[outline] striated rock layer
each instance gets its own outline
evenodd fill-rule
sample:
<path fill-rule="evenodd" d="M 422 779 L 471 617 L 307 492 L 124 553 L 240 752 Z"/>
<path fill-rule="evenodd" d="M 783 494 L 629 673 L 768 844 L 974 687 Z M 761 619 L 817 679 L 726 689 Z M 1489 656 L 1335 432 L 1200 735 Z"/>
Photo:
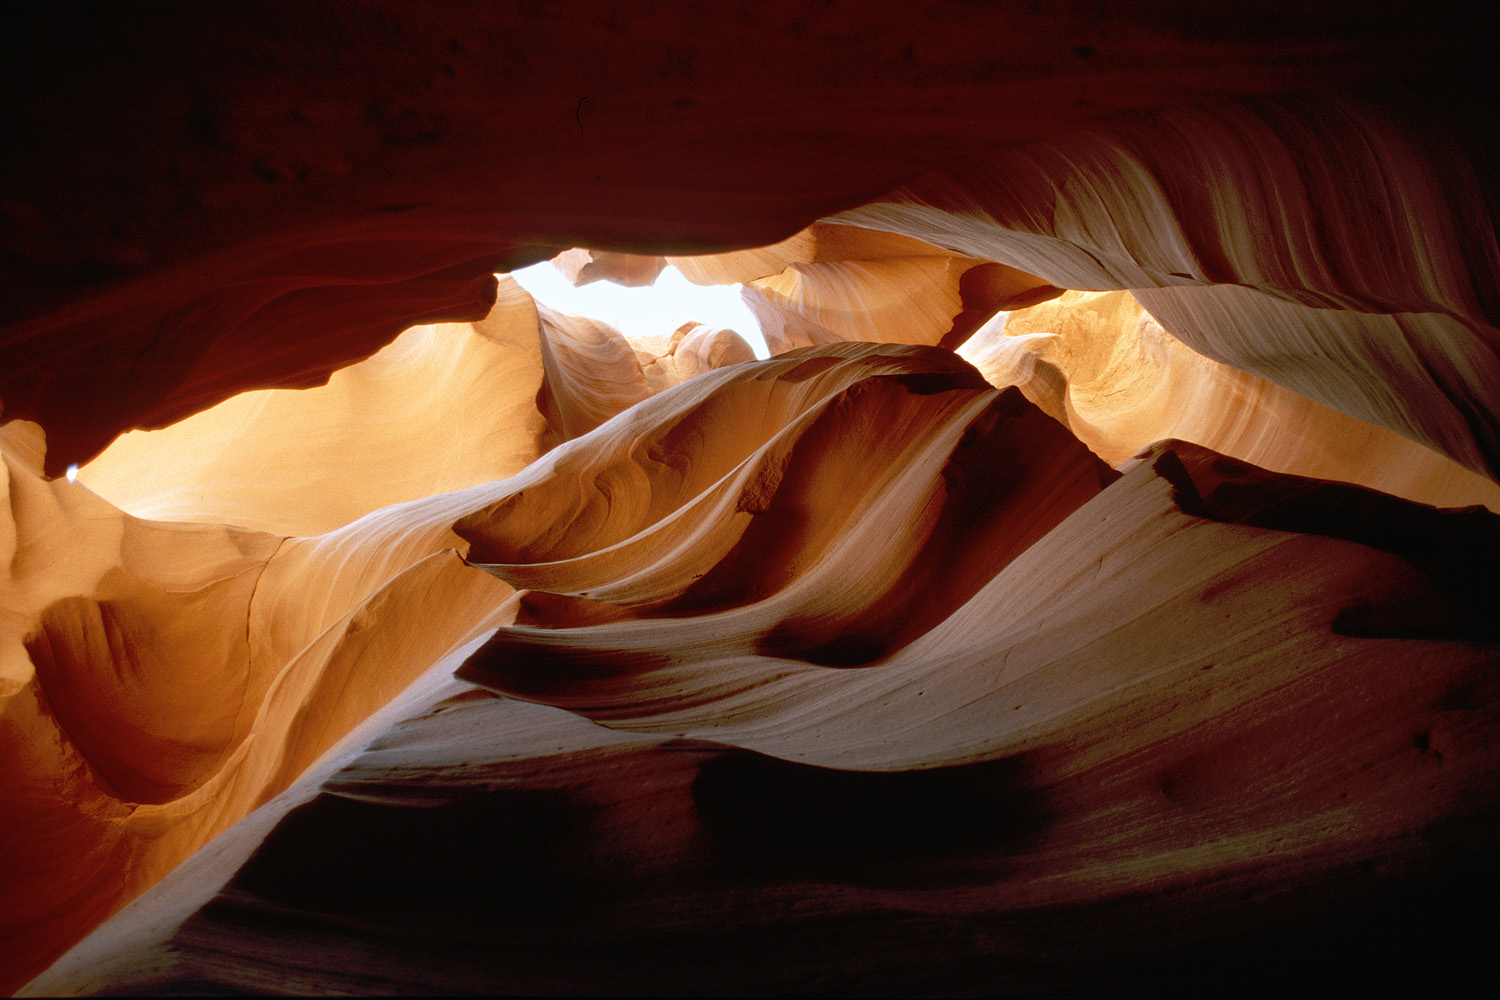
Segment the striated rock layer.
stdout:
<path fill-rule="evenodd" d="M 846 3 L 716 7 L 332 3 L 171 6 L 157 19 L 123 7 L 29 8 L 6 37 L 6 156 L 0 160 L 0 415 L 7 479 L 1 530 L 0 987 L 21 986 L 142 889 L 148 890 L 32 984 L 31 991 L 1137 992 L 1453 986 L 1487 951 L 1495 919 L 1467 912 L 1495 890 L 1495 520 L 1500 465 L 1496 120 L 1487 7 L 1411 3 L 911 3 L 878 16 Z M 741 280 L 780 357 L 754 364 L 734 334 L 692 324 L 647 341 L 537 306 L 495 273 L 559 255 L 574 277 L 644 277 L 668 258 L 697 280 Z"/>
<path fill-rule="evenodd" d="M 981 9 L 960 0 L 930 0 L 875 19 L 838 4 L 649 12 L 606 0 L 583 12 L 448 2 L 424 9 L 339 2 L 317 7 L 274 3 L 228 12 L 182 3 L 160 18 L 63 7 L 33 10 L 10 36 L 8 134 L 19 155 L 4 160 L 4 413 L 49 427 L 48 474 L 93 457 L 126 429 L 162 427 L 246 389 L 314 385 L 418 323 L 479 319 L 492 303 L 492 274 L 578 246 L 656 256 L 765 245 L 937 166 L 958 165 L 1048 140 L 1009 189 L 1045 234 L 1045 218 L 1094 220 L 1046 274 L 993 249 L 907 232 L 969 257 L 1014 265 L 1061 287 L 1095 287 L 1063 278 L 1106 271 L 1136 288 L 1170 284 L 1173 271 L 1197 280 L 1261 282 L 1232 251 L 1226 271 L 1216 250 L 1231 231 L 1245 250 L 1277 256 L 1285 234 L 1298 247 L 1296 264 L 1278 260 L 1266 282 L 1318 292 L 1315 308 L 1347 306 L 1376 283 L 1325 243 L 1289 232 L 1336 216 L 1351 246 L 1386 245 L 1392 219 L 1449 219 L 1430 247 L 1435 267 L 1457 250 L 1487 286 L 1485 190 L 1463 176 L 1483 160 L 1451 145 L 1493 133 L 1465 67 L 1486 68 L 1490 41 L 1467 20 L 1480 6 L 1341 2 L 1310 9 L 1193 0 L 1158 10 L 1055 2 Z M 1213 104 L 1229 97 L 1390 85 L 1405 76 L 1422 83 L 1426 102 L 1394 121 L 1330 104 Z M 1465 280 L 1431 277 L 1399 248 L 1386 269 L 1397 283 L 1381 309 L 1469 315 Z M 1163 159 L 1159 186 L 1187 224 L 1199 262 L 1150 248 L 1174 230 L 1134 185 L 1150 173 L 1117 161 L 1108 183 L 1095 183 L 1091 168 L 1118 157 Z M 1444 416 L 1407 419 L 1471 467 L 1479 456 Z M 1076 131 L 1126 112 L 1150 112 L 1155 130 Z M 1369 399 L 1364 409 L 1393 422 L 1396 408 Z M 1244 197 L 1253 210 L 1243 219 L 1219 199 Z M 1317 275 L 1349 277 L 1352 288 L 1340 295 Z M 1204 102 L 1225 110 L 1154 112 Z M 933 208 L 954 208 L 951 185 Z"/>
<path fill-rule="evenodd" d="M 1452 506 L 1480 503 L 1500 510 L 1500 489 L 1493 481 L 1392 430 L 1370 423 L 1193 350 L 1163 327 L 1140 303 L 1148 292 L 1066 292 L 1013 267 L 954 257 L 929 244 L 877 231 L 820 223 L 773 247 L 676 261 L 694 280 L 748 282 L 744 296 L 779 348 L 862 339 L 939 344 L 957 349 L 999 387 L 1015 384 L 1035 403 L 1070 427 L 1095 453 L 1117 466 L 1141 449 L 1164 438 L 1184 438 L 1280 471 L 1359 483 L 1427 503 Z M 888 268 L 874 281 L 871 264 Z M 1389 317 L 1369 317 L 1377 325 Z"/>
<path fill-rule="evenodd" d="M 1332 95 L 1294 95 L 1127 117 L 1050 142 L 930 174 L 874 203 L 839 215 L 839 220 L 914 236 L 959 252 L 1020 267 L 1061 288 L 1127 288 L 1170 333 L 1198 352 L 1423 443 L 1494 479 L 1500 468 L 1493 392 L 1500 383 L 1499 252 L 1482 191 L 1460 151 L 1413 106 L 1382 106 Z"/>
<path fill-rule="evenodd" d="M 45 482 L 7 456 L 6 575 L 1 583 L 4 759 L 0 771 L 7 821 L 2 835 L 10 869 L 1 887 L 5 957 L 13 973 L 44 965 L 113 911 L 289 783 L 322 753 L 468 635 L 478 622 L 506 622 L 509 587 L 463 564 L 440 511 L 381 512 L 338 532 L 304 540 L 219 525 L 145 521 L 125 514 L 76 483 Z"/>
<path fill-rule="evenodd" d="M 8 576 L 3 587 L 6 757 L 0 780 L 18 821 L 6 831 L 6 849 L 24 875 L 3 885 L 4 930 L 18 962 L 55 955 L 198 848 L 284 788 L 334 743 L 473 633 L 514 619 L 513 589 L 462 562 L 468 543 L 450 530 L 455 518 L 535 461 L 552 441 L 581 434 L 650 392 L 635 351 L 610 327 L 541 310 L 508 278 L 501 303 L 479 324 L 413 328 L 377 356 L 306 392 L 271 391 L 240 396 L 168 430 L 124 437 L 73 483 L 40 478 L 41 434 L 19 421 L 6 427 Z M 421 443 L 461 425 L 443 449 Z M 624 399 L 617 390 L 621 369 L 634 375 Z M 84 484 L 135 510 L 134 517 L 107 502 Z M 427 495 L 440 485 L 472 489 Z"/>
<path fill-rule="evenodd" d="M 1499 807 L 1495 665 L 1500 519 L 1483 510 L 1440 511 L 1369 490 L 1268 472 L 1184 442 L 1162 442 L 1116 473 L 1014 389 L 998 390 L 944 349 L 852 344 L 808 349 L 707 374 L 643 402 L 504 481 L 409 507 L 464 539 L 468 563 L 497 578 L 489 609 L 449 605 L 441 617 L 465 635 L 397 705 L 402 721 L 324 780 L 167 879 L 30 986 L 29 992 L 221 990 L 618 992 L 768 992 L 1139 991 L 1219 985 L 1253 955 L 1252 988 L 1294 973 L 1331 981 L 1354 933 L 1380 935 L 1387 918 L 1463 873 L 1489 873 L 1486 828 Z M 1386 954 L 1353 980 L 1407 970 L 1441 952 L 1429 941 L 1379 939 Z M 1304 916 L 1339 904 L 1348 928 L 1314 930 Z M 541 706 L 483 696 L 464 680 Z"/>
<path fill-rule="evenodd" d="M 504 277 L 495 307 L 480 322 L 413 327 L 373 357 L 336 373 L 327 386 L 298 391 L 272 390 L 246 393 L 164 430 L 127 434 L 78 472 L 79 483 L 138 516 L 177 521 L 222 522 L 289 535 L 319 535 L 388 506 L 514 475 L 558 442 L 581 435 L 651 394 L 701 372 L 754 358 L 747 344 L 732 331 L 682 331 L 657 354 L 634 345 L 607 324 L 558 313 L 535 303 L 517 283 Z"/>
<path fill-rule="evenodd" d="M 1395 432 L 1360 420 L 1271 382 L 1199 354 L 1166 331 L 1128 292 L 1069 292 L 1054 300 L 1022 311 L 998 314 L 958 350 L 997 385 L 1015 385 L 1047 412 L 1068 425 L 1094 452 L 1116 467 L 1154 441 L 1179 437 L 1281 472 L 1356 483 L 1439 507 L 1481 504 L 1500 511 L 1500 485 Z"/>

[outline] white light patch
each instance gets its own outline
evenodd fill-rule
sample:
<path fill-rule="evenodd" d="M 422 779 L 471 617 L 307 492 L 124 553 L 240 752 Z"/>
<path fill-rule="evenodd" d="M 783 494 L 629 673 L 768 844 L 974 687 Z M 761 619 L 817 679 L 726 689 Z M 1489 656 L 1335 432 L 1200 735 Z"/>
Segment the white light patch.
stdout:
<path fill-rule="evenodd" d="M 69 466 L 66 471 L 66 478 L 69 483 L 72 483 L 76 481 L 78 470 L 78 466 L 76 463 Z"/>
<path fill-rule="evenodd" d="M 546 261 L 510 273 L 536 300 L 560 312 L 605 321 L 632 337 L 668 337 L 682 323 L 692 320 L 714 327 L 732 329 L 743 337 L 759 359 L 770 355 L 758 322 L 740 298 L 741 285 L 698 286 L 688 281 L 674 266 L 667 266 L 651 287 L 628 287 L 601 280 L 579 287 L 573 286 L 552 263 Z"/>

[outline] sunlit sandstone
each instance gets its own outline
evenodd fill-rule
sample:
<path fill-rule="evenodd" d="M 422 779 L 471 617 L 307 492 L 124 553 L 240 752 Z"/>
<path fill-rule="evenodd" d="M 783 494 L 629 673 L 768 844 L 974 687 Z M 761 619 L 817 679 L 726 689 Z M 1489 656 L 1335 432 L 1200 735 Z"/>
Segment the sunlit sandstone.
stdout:
<path fill-rule="evenodd" d="M 795 871 L 849 886 L 830 899 L 797 877 L 782 889 L 820 921 L 897 920 L 875 901 L 898 884 L 917 907 L 983 927 L 1043 903 L 1071 921 L 1099 919 L 1143 894 L 1181 921 L 1145 948 L 1158 956 L 1239 926 L 1225 893 L 1272 887 L 1308 902 L 1347 891 L 1330 855 L 1379 860 L 1416 832 L 1441 849 L 1471 850 L 1471 826 L 1433 830 L 1437 816 L 1478 819 L 1491 811 L 1493 701 L 1484 695 L 1499 598 L 1488 570 L 1500 539 L 1494 514 L 1437 511 L 1364 489 L 1268 473 L 1183 442 L 1161 443 L 1114 472 L 1016 389 L 998 390 L 942 348 L 842 343 L 721 369 L 682 384 L 553 449 L 515 477 L 379 512 L 320 538 L 287 540 L 265 566 L 250 618 L 251 662 L 289 664 L 265 693 L 251 736 L 223 770 L 269 798 L 353 723 L 350 684 L 383 701 L 358 671 L 393 655 L 414 670 L 403 723 L 324 785 L 329 795 L 288 816 L 249 866 L 204 860 L 221 897 L 170 877 L 36 985 L 37 990 L 164 989 L 208 975 L 199 949 L 254 912 L 336 926 L 378 897 L 376 924 L 443 900 L 460 922 L 438 953 L 422 941 L 401 942 L 375 967 L 346 957 L 361 931 L 327 929 L 273 954 L 242 937 L 212 981 L 250 986 L 297 953 L 299 988 L 386 990 L 462 982 L 495 990 L 549 982 L 603 989 L 590 962 L 556 970 L 518 953 L 496 966 L 478 959 L 534 905 L 503 866 L 399 857 L 368 868 L 414 830 L 475 845 L 494 837 L 530 858 L 537 894 L 578 874 L 647 907 L 614 933 L 590 897 L 563 896 L 561 914 L 607 952 L 627 942 L 632 981 L 658 983 L 681 921 L 725 891 L 741 850 L 780 852 Z M 650 738 L 623 742 L 483 699 L 444 677 L 457 677 Z M 693 982 L 775 989 L 798 963 L 691 964 Z M 142 739 L 122 730 L 88 766 L 138 783 L 153 779 L 128 754 Z M 39 673 L 52 678 L 67 642 L 68 603 L 30 644 Z M 1092 982 L 1085 974 L 1003 963 L 986 973 L 1005 983 Z M 360 843 L 309 883 L 304 866 L 357 829 Z M 449 629 L 385 631 L 412 613 Z M 920 932 L 909 946 L 925 956 L 950 954 Z M 747 876 L 768 886 L 786 877 L 774 863 Z M 1131 976 L 1152 982 L 1150 964 L 1118 957 Z M 231 836 L 221 850 L 243 860 L 249 844 Z M 763 918 L 732 904 L 735 925 Z"/>
<path fill-rule="evenodd" d="M 289 535 L 312 535 L 331 530 L 387 506 L 514 475 L 557 442 L 577 436 L 660 389 L 708 369 L 754 357 L 733 331 L 702 332 L 664 345 L 661 357 L 637 348 L 607 324 L 564 315 L 537 304 L 509 278 L 501 281 L 496 305 L 480 322 L 412 327 L 379 354 L 335 373 L 326 386 L 302 390 L 266 390 L 244 394 L 163 430 L 127 434 L 79 472 L 79 482 L 138 517 L 227 523 Z"/>
<path fill-rule="evenodd" d="M 1476 4 L 969 4 L 931 0 L 873 19 L 849 4 L 742 5 L 705 15 L 619 3 L 581 14 L 508 4 L 188 6 L 161 20 L 113 9 L 34 8 L 17 32 L 0 204 L 0 411 L 8 487 L 3 525 L 0 984 L 37 992 L 958 993 L 1488 992 L 1497 800 L 1495 517 L 1500 382 L 1490 37 Z M 537 307 L 500 273 L 557 256 L 565 274 L 641 279 L 668 258 L 695 281 L 741 281 L 782 357 L 754 363 L 737 335 L 691 324 L 644 339 Z"/>
<path fill-rule="evenodd" d="M 585 248 L 571 248 L 554 258 L 553 262 L 569 281 L 578 286 L 601 280 L 605 280 L 629 287 L 650 286 L 666 265 L 665 258 L 590 250 Z"/>

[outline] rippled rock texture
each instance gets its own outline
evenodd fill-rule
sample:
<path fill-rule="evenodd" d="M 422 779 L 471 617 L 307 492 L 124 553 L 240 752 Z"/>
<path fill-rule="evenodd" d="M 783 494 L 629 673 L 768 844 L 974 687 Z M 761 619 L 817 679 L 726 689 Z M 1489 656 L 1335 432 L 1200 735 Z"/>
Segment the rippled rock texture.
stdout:
<path fill-rule="evenodd" d="M 1359 936 L 1373 935 L 1407 961 L 1437 951 L 1429 939 L 1385 941 L 1410 892 L 1449 887 L 1480 854 L 1496 807 L 1494 657 L 1500 519 L 1480 508 L 1442 511 L 1358 487 L 1271 473 L 1185 442 L 1161 442 L 1115 472 L 1014 388 L 998 390 L 943 348 L 851 344 L 802 350 L 709 373 L 637 405 L 505 480 L 383 512 L 307 544 L 364 560 L 393 548 L 373 524 L 439 523 L 460 545 L 417 562 L 310 648 L 329 651 L 316 684 L 304 686 L 293 732 L 257 730 L 256 739 L 312 754 L 305 726 L 329 733 L 373 661 L 436 665 L 390 709 L 401 720 L 334 774 L 327 763 L 269 835 L 253 820 L 161 883 L 36 984 L 46 990 L 214 988 L 381 992 L 440 989 L 691 992 L 775 991 L 1148 990 L 1212 985 L 1261 947 L 1278 953 L 1267 972 L 1242 981 L 1265 989 L 1291 968 L 1328 978 Z M 275 581 L 300 594 L 327 559 L 310 551 Z M 142 762 L 92 757 L 95 772 L 142 781 Z M 1307 914 L 1346 908 L 1348 926 L 1313 931 Z M 48 649 L 65 644 L 55 610 L 42 620 Z M 59 668 L 31 643 L 45 692 Z M 1385 973 L 1390 955 L 1353 979 Z"/>
<path fill-rule="evenodd" d="M 565 14 L 504 4 L 182 6 L 156 21 L 106 9 L 37 11 L 16 33 L 4 201 L 0 638 L 1 984 L 34 992 L 1110 993 L 1428 990 L 1487 981 L 1500 770 L 1497 665 L 1500 435 L 1496 135 L 1483 17 L 1416 4 L 973 5 L 932 0 L 874 19 L 845 4 L 771 3 L 717 13 L 605 3 Z M 549 257 L 574 281 L 648 282 L 670 260 L 695 282 L 740 282 L 776 356 L 756 362 L 738 334 L 692 323 L 645 341 L 535 303 L 503 271 Z"/>

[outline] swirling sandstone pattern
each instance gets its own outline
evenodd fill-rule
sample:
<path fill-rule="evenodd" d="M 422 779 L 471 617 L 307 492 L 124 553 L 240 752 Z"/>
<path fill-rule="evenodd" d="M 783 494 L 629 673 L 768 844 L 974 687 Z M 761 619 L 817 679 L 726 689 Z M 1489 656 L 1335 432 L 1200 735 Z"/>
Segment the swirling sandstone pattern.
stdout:
<path fill-rule="evenodd" d="M 995 310 L 1029 304 L 1059 293 L 1042 279 L 1002 264 L 966 258 L 920 240 L 858 227 L 819 223 L 774 246 L 708 256 L 671 259 L 689 279 L 702 284 L 748 284 L 742 296 L 760 323 L 772 353 L 840 340 L 957 345 Z"/>
<path fill-rule="evenodd" d="M 461 490 L 518 474 L 556 441 L 581 434 L 650 393 L 638 353 L 608 326 L 540 309 L 508 278 L 493 312 L 477 324 L 414 327 L 376 357 L 338 373 L 326 388 L 246 394 L 164 431 L 127 436 L 83 472 L 80 485 L 40 479 L 40 433 L 18 422 L 7 427 L 11 574 L 6 586 L 6 801 L 25 805 L 32 820 L 8 832 L 8 852 L 29 875 L 5 887 L 6 934 L 20 953 L 57 951 L 290 782 L 339 739 L 477 629 L 511 621 L 510 588 L 462 563 L 467 546 L 448 526 L 479 495 Z M 733 332 L 701 330 L 649 362 L 661 389 L 714 365 L 753 355 Z M 168 520 L 143 520 L 112 507 L 84 484 L 141 513 Z M 71 893 L 55 893 L 59 864 L 74 873 Z M 391 460 L 420 452 L 423 462 Z"/>
<path fill-rule="evenodd" d="M 878 18 L 851 4 L 752 3 L 705 12 L 607 1 L 561 15 L 545 5 L 181 5 L 157 20 L 120 7 L 27 7 L 8 56 L 0 205 L 0 437 L 7 465 L 0 585 L 0 986 L 15 988 L 85 936 L 30 992 L 1146 993 L 1450 991 L 1488 973 L 1500 800 L 1494 514 L 1500 495 L 1500 260 L 1488 9 L 1411 3 L 909 4 Z M 782 356 L 756 363 L 733 333 L 690 324 L 647 341 L 543 308 L 493 273 L 557 255 L 572 278 L 644 281 L 669 258 L 696 280 L 740 280 Z"/>
<path fill-rule="evenodd" d="M 1361 421 L 1278 385 L 1198 354 L 1169 333 L 1127 292 L 1069 292 L 1054 300 L 1019 312 L 998 315 L 958 350 L 997 385 L 1018 385 L 1027 397 L 1070 427 L 1095 453 L 1117 466 L 1154 441 L 1181 438 L 1277 471 L 1356 483 L 1439 507 L 1483 504 L 1500 511 L 1500 486 L 1393 431 Z"/>
<path fill-rule="evenodd" d="M 141 517 L 231 524 L 288 535 L 315 535 L 338 528 L 384 507 L 514 475 L 559 441 L 580 435 L 647 396 L 700 372 L 754 358 L 747 344 L 731 331 L 681 331 L 660 356 L 635 347 L 609 325 L 540 308 L 513 280 L 501 279 L 495 307 L 480 322 L 413 327 L 370 359 L 339 371 L 321 388 L 248 392 L 166 429 L 125 435 L 79 472 L 79 481 L 103 497 Z"/>
<path fill-rule="evenodd" d="M 676 260 L 685 273 L 703 281 L 748 282 L 743 297 L 759 315 L 770 343 L 779 349 L 849 340 L 929 343 L 955 347 L 1000 387 L 1018 384 L 1031 400 L 1068 426 L 1097 454 L 1116 466 L 1158 439 L 1183 438 L 1276 470 L 1367 485 L 1426 503 L 1453 506 L 1481 503 L 1500 508 L 1500 489 L 1490 480 L 1397 433 L 1316 402 L 1302 394 L 1191 350 L 1141 307 L 1150 292 L 1066 292 L 1013 267 L 947 255 L 934 246 L 891 234 L 821 223 L 771 248 Z M 1389 317 L 1371 316 L 1365 322 L 1378 325 Z M 1361 322 L 1359 315 L 1343 314 L 1346 322 Z"/>
<path fill-rule="evenodd" d="M 571 248 L 553 259 L 553 263 L 576 287 L 601 280 L 606 280 L 629 287 L 650 286 L 667 264 L 666 258 L 590 250 L 585 248 Z"/>
<path fill-rule="evenodd" d="M 7 455 L 6 576 L 4 583 L 4 761 L 0 776 L 8 811 L 5 851 L 14 866 L 4 883 L 4 936 L 13 962 L 60 951 L 195 850 L 286 785 L 320 754 L 461 640 L 478 621 L 503 622 L 509 588 L 463 564 L 443 523 L 412 509 L 397 517 L 377 515 L 316 539 L 295 539 L 225 526 L 143 521 L 120 512 L 80 485 L 45 481 Z M 430 622 L 418 631 L 400 624 L 413 616 Z"/>
<path fill-rule="evenodd" d="M 1121 119 L 1118 123 L 925 176 L 875 203 L 839 215 L 837 221 L 898 232 L 976 257 L 1004 262 L 1071 289 L 1127 288 L 1177 338 L 1201 353 L 1424 443 L 1493 478 L 1500 468 L 1494 418 L 1500 363 L 1494 290 L 1500 282 L 1500 261 L 1493 230 L 1473 220 L 1489 218 L 1483 194 L 1453 141 L 1421 120 L 1418 108 L 1388 108 L 1327 95 L 1255 99 Z"/>
<path fill-rule="evenodd" d="M 445 988 L 606 990 L 616 974 L 651 989 L 785 989 L 813 974 L 841 993 L 879 972 L 887 989 L 986 981 L 1013 989 L 1181 984 L 1161 966 L 1233 933 L 1315 963 L 1329 933 L 1306 940 L 1300 912 L 1342 897 L 1366 934 L 1394 905 L 1355 865 L 1410 866 L 1445 880 L 1455 873 L 1434 858 L 1471 857 L 1496 806 L 1492 684 L 1500 521 L 1486 511 L 1438 511 L 1368 490 L 1266 472 L 1180 441 L 1150 448 L 1120 477 L 1014 389 L 999 391 L 942 348 L 842 344 L 707 373 L 632 408 L 505 481 L 394 509 L 379 522 L 461 539 L 474 570 L 448 559 L 463 582 L 500 577 L 465 608 L 422 559 L 385 589 L 390 599 L 441 604 L 451 638 L 402 652 L 438 670 L 406 697 L 403 723 L 324 785 L 327 794 L 286 818 L 248 865 L 203 862 L 221 893 L 170 879 L 34 987 L 168 989 L 187 984 L 374 991 Z M 413 539 L 375 538 L 378 515 L 273 558 L 260 586 L 287 599 L 310 592 L 296 577 L 332 565 L 371 581 L 416 558 Z M 461 661 L 458 677 L 644 735 L 613 735 L 442 680 Z M 238 930 L 275 911 L 303 932 L 274 951 Z M 1067 968 L 1068 925 L 1103 936 L 1089 963 Z M 434 909 L 453 922 L 438 942 L 396 930 Z M 780 941 L 821 928 L 841 945 L 790 955 Z M 1271 891 L 1280 901 L 1247 925 L 1235 901 Z M 893 955 L 859 957 L 869 934 L 906 941 Z M 562 933 L 588 944 L 563 964 L 547 956 Z M 391 940 L 380 963 L 357 957 L 368 933 Z M 677 964 L 684 932 L 716 950 Z M 361 612 L 372 627 L 393 616 L 377 599 Z M 1162 925 L 1147 935 L 1129 927 L 1148 909 Z M 448 849 L 408 857 L 413 837 Z M 329 707 L 308 697 L 298 720 Z M 348 683 L 333 664 L 320 683 Z M 358 653 L 385 656 L 377 637 Z"/>

